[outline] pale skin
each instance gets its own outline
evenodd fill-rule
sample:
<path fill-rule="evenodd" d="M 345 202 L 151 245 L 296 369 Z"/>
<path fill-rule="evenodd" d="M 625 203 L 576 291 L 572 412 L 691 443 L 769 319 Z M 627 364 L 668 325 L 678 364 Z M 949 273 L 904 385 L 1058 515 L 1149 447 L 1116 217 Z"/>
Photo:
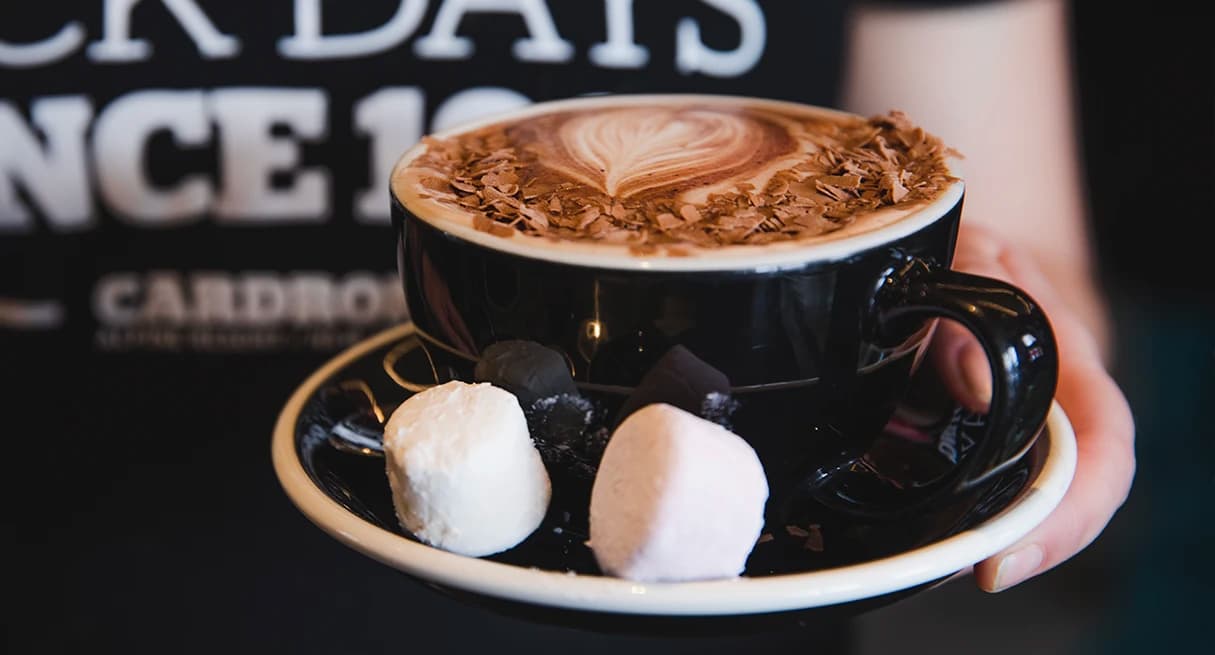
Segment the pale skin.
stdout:
<path fill-rule="evenodd" d="M 878 5 L 858 8 L 851 24 L 843 108 L 867 115 L 898 109 L 965 155 L 961 168 L 966 181 L 966 197 L 954 268 L 1003 279 L 1024 289 L 1040 303 L 1050 320 L 1061 352 L 1056 398 L 1076 430 L 1079 456 L 1075 477 L 1062 503 L 1043 524 L 1013 546 L 973 567 L 975 581 L 985 591 L 1001 591 L 1055 567 L 1084 549 L 1098 536 L 1127 497 L 1134 474 L 1134 421 L 1125 397 L 1106 370 L 1110 362 L 1110 328 L 1103 299 L 1093 275 L 1087 212 L 1075 126 L 1074 91 L 1066 31 L 1066 4 L 1058 0 L 1013 0 L 955 8 L 898 8 Z M 986 405 L 991 372 L 976 342 L 953 323 L 944 323 L 937 332 L 932 354 L 955 394 L 977 410 Z"/>

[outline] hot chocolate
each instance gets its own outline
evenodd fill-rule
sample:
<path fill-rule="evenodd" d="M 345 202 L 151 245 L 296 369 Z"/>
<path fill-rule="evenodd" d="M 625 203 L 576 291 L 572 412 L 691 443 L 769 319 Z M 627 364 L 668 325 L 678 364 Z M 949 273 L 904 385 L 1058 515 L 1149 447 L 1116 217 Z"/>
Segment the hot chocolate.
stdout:
<path fill-rule="evenodd" d="M 393 176 L 394 193 L 430 221 L 457 220 L 502 237 L 524 235 L 576 241 L 627 244 L 637 253 L 685 254 L 688 249 L 833 238 L 865 230 L 870 220 L 890 221 L 889 211 L 913 207 L 935 198 L 954 181 L 947 160 L 957 154 L 898 112 L 869 118 L 782 103 L 740 99 L 616 98 L 607 103 L 584 100 L 426 140 L 402 159 Z"/>

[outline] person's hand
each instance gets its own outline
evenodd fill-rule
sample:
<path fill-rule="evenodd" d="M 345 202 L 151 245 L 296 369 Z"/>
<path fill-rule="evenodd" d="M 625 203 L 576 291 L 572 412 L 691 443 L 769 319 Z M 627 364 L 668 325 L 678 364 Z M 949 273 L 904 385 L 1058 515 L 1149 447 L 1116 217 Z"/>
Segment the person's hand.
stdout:
<path fill-rule="evenodd" d="M 1002 279 L 1027 291 L 1045 311 L 1054 331 L 1059 351 L 1059 373 L 1056 398 L 1072 424 L 1077 437 L 1078 459 L 1074 478 L 1062 502 L 1046 521 L 1017 543 L 974 567 L 974 576 L 979 587 L 990 592 L 1001 591 L 1048 570 L 1077 554 L 1099 535 L 1127 497 L 1135 469 L 1133 416 L 1122 392 L 1107 372 L 1096 342 L 1078 316 L 1061 299 L 1057 289 L 1031 258 L 987 228 L 964 225 L 960 231 L 953 268 L 964 272 Z M 990 367 L 977 341 L 956 323 L 941 321 L 936 332 L 931 355 L 950 392 L 973 411 L 986 411 L 991 389 Z"/>

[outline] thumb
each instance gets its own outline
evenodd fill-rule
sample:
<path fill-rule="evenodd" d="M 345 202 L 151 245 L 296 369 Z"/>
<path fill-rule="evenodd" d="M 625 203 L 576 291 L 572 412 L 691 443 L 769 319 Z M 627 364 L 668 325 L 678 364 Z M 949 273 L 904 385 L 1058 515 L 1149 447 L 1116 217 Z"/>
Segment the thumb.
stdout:
<path fill-rule="evenodd" d="M 992 369 L 984 349 L 972 333 L 955 321 L 942 319 L 934 335 L 929 356 L 950 395 L 969 410 L 982 413 L 988 410 L 992 393 Z M 970 274 L 1003 280 L 1013 280 L 1011 273 L 1004 263 L 1005 247 L 992 231 L 982 227 L 965 227 L 960 233 L 953 268 Z"/>
<path fill-rule="evenodd" d="M 929 351 L 932 364 L 949 394 L 970 411 L 981 413 L 987 412 L 992 392 L 992 379 L 991 368 L 983 348 L 972 334 L 958 323 L 943 319 L 937 328 Z"/>
<path fill-rule="evenodd" d="M 1077 467 L 1074 478 L 1062 502 L 1046 520 L 1016 544 L 975 567 L 976 582 L 986 591 L 1000 591 L 1057 565 L 1082 550 L 1096 538 L 1127 497 L 1134 474 L 1134 421 L 1127 402 L 1114 382 L 1100 366 L 1076 364 L 1066 369 L 1060 389 L 1059 400 L 1075 430 L 1077 445 Z"/>

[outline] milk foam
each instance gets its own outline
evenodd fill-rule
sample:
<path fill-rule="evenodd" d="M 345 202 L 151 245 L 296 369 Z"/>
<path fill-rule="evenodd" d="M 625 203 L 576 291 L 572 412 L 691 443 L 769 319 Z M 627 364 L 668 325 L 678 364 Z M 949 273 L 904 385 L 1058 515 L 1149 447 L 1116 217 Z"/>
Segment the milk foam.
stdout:
<path fill-rule="evenodd" d="M 704 180 L 744 182 L 772 159 L 796 150 L 798 145 L 784 127 L 742 112 L 702 107 L 671 107 L 651 106 L 571 113 L 556 117 L 557 130 L 536 130 L 536 140 L 528 146 L 539 152 L 546 166 L 603 191 L 614 198 L 625 199 L 640 193 L 684 186 L 693 181 Z"/>
<path fill-rule="evenodd" d="M 822 153 L 824 143 L 831 143 L 840 126 L 857 126 L 867 119 L 835 110 L 778 101 L 721 96 L 657 95 L 583 98 L 552 102 L 435 135 L 436 139 L 453 139 L 493 128 L 506 133 L 512 145 L 535 155 L 534 160 L 552 181 L 584 187 L 625 202 L 668 199 L 676 204 L 701 204 L 713 195 L 741 188 L 762 191 L 776 173 L 786 171 Z M 850 239 L 885 229 L 933 205 L 942 211 L 914 222 L 919 226 L 931 222 L 962 196 L 962 181 L 955 179 L 934 198 L 864 211 L 839 230 L 796 240 L 706 248 L 693 245 L 684 248 L 691 257 L 639 257 L 624 244 L 563 239 L 503 239 L 473 232 L 475 212 L 452 202 L 457 196 L 426 187 L 426 179 L 442 172 L 417 164 L 430 147 L 425 141 L 403 155 L 393 173 L 392 192 L 415 216 L 468 239 L 530 256 L 563 261 L 570 257 L 588 264 L 687 270 L 728 268 L 749 260 L 783 266 L 800 259 L 809 245 Z M 844 246 L 820 253 L 830 258 L 853 249 Z M 715 263 L 689 261 L 705 256 L 721 260 Z M 631 262 L 616 262 L 622 256 Z"/>

